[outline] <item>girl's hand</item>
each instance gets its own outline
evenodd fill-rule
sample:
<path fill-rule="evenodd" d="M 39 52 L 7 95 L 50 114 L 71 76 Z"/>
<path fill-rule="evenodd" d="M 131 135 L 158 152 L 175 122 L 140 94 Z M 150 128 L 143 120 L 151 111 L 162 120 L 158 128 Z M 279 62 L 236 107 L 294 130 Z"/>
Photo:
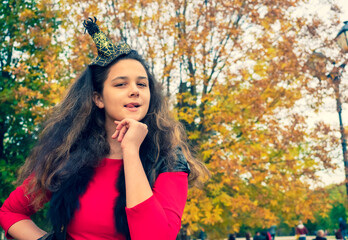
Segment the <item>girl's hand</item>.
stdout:
<path fill-rule="evenodd" d="M 139 150 L 140 146 L 145 138 L 148 132 L 148 130 L 147 125 L 132 119 L 127 119 L 127 118 L 120 121 L 115 121 L 113 122 L 117 125 L 116 130 L 112 136 L 113 139 L 117 139 L 117 141 L 121 142 L 121 146 L 124 151 L 125 148 L 129 149 L 128 148 Z"/>

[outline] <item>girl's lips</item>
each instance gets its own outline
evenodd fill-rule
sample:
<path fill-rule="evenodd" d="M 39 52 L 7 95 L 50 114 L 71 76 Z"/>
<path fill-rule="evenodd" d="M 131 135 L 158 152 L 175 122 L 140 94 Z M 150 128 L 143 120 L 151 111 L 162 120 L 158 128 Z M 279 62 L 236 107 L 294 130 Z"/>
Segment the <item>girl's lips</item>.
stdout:
<path fill-rule="evenodd" d="M 127 108 L 128 111 L 134 112 L 138 111 L 138 108 Z"/>
<path fill-rule="evenodd" d="M 131 103 L 126 105 L 125 106 L 125 107 L 128 111 L 135 112 L 139 110 L 140 105 L 138 104 Z"/>
<path fill-rule="evenodd" d="M 125 107 L 128 108 L 136 108 L 140 107 L 140 104 L 136 103 L 128 103 L 130 104 L 126 104 Z"/>

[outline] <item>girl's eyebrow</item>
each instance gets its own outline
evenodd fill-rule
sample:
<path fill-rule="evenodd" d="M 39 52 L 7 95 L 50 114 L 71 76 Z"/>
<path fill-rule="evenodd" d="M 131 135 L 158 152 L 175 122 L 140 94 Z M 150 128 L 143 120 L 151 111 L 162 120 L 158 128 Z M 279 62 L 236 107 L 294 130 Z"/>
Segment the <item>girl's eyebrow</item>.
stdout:
<path fill-rule="evenodd" d="M 125 76 L 119 76 L 115 77 L 115 78 L 110 81 L 112 82 L 118 80 L 129 80 L 129 77 Z M 138 76 L 137 79 L 139 80 L 143 80 L 143 79 L 147 80 L 148 78 L 145 76 Z"/>

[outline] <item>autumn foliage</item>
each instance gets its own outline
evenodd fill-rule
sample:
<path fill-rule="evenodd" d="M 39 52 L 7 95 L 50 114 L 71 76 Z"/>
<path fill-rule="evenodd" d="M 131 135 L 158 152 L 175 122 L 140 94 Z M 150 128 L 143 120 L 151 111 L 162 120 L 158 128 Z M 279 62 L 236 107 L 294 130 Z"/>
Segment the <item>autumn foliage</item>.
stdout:
<path fill-rule="evenodd" d="M 1 112 L 1 138 L 5 147 L 12 141 L 22 143 L 14 139 L 13 122 L 21 124 L 16 130 L 35 137 L 37 130 L 34 126 L 41 121 L 49 107 L 57 102 L 68 82 L 81 72 L 96 52 L 91 39 L 85 35 L 81 22 L 86 18 L 96 16 L 101 29 L 115 41 L 125 41 L 144 55 L 173 106 L 173 111 L 186 128 L 188 137 L 198 156 L 210 170 L 211 176 L 202 189 L 191 188 L 182 223 L 188 224 L 189 234 L 203 227 L 209 233 L 215 236 L 238 231 L 243 226 L 254 228 L 267 228 L 282 221 L 292 227 L 298 220 L 314 220 L 314 214 L 319 208 L 324 216 L 330 208 L 330 201 L 325 201 L 326 191 L 312 190 L 319 180 L 317 172 L 338 167 L 332 159 L 339 158 L 337 129 L 322 122 L 308 124 L 307 109 L 319 110 L 325 97 L 330 97 L 330 83 L 309 71 L 308 59 L 312 51 L 329 41 L 318 37 L 319 28 L 325 23 L 315 17 L 301 17 L 295 12 L 304 1 L 298 0 L 233 0 L 205 0 L 201 1 L 185 0 L 128 0 L 106 1 L 101 0 L 77 1 L 62 0 L 58 2 L 43 0 L 32 6 L 23 6 L 16 17 L 9 13 L 8 32 L 14 24 L 14 33 L 7 42 L 18 52 L 15 63 L 6 63 L 2 59 L 2 77 L 0 93 L 1 111 L 7 106 L 5 113 Z M 9 153 L 3 148 L 0 160 L 11 166 L 10 156 L 22 153 L 18 152 Z M 335 13 L 338 9 L 332 8 L 332 25 L 339 25 Z M 319 76 L 325 76 L 325 69 L 318 67 L 316 73 L 324 72 Z M 16 162 L 17 167 L 27 152 Z"/>

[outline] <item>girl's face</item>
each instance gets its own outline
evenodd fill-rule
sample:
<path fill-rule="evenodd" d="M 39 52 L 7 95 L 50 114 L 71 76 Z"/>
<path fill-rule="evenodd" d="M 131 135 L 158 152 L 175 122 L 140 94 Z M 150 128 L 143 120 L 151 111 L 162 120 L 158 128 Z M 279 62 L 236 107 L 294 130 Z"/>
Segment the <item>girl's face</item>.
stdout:
<path fill-rule="evenodd" d="M 106 122 L 112 122 L 116 120 L 120 121 L 126 118 L 128 118 L 140 121 L 145 117 L 148 111 L 150 102 L 150 91 L 147 73 L 144 67 L 139 61 L 131 59 L 125 59 L 119 61 L 112 66 L 111 67 L 108 76 L 104 83 L 102 94 L 94 92 L 94 100 L 97 106 L 105 109 Z"/>

